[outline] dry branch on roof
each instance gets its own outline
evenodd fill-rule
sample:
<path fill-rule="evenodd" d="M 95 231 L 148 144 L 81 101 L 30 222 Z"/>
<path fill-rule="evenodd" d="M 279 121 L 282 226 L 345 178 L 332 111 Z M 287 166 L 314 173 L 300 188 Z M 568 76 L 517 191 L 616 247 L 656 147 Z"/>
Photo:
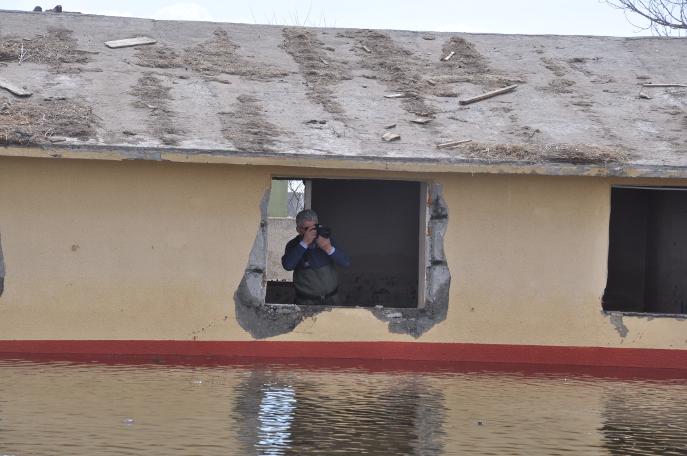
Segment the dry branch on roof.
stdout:
<path fill-rule="evenodd" d="M 6 37 L 0 41 L 0 61 L 11 62 L 19 62 L 19 58 L 23 54 L 22 61 L 26 62 L 49 65 L 57 71 L 65 70 L 64 65 L 69 64 L 84 64 L 90 61 L 89 52 L 77 49 L 77 42 L 72 36 L 72 31 L 64 28 L 49 27 L 47 36 L 43 35 L 38 35 L 30 39 L 22 38 L 12 38 Z"/>
<path fill-rule="evenodd" d="M 516 78 L 502 74 L 490 66 L 487 59 L 478 51 L 474 44 L 459 36 L 452 36 L 442 45 L 442 55 L 452 55 L 449 60 L 442 60 L 435 64 L 433 81 L 437 81 L 445 83 L 466 82 L 479 85 L 488 89 L 496 88 L 524 82 L 520 77 Z"/>
<path fill-rule="evenodd" d="M 401 105 L 408 112 L 422 116 L 432 116 L 437 110 L 430 102 L 428 97 L 457 97 L 455 82 L 466 82 L 480 85 L 487 88 L 501 87 L 524 81 L 520 78 L 505 76 L 490 68 L 486 60 L 477 50 L 474 45 L 461 37 L 453 36 L 442 45 L 442 56 L 453 55 L 448 61 L 427 60 L 424 56 L 419 55 L 395 42 L 388 33 L 372 30 L 360 30 L 349 32 L 342 32 L 337 36 L 355 39 L 358 45 L 353 49 L 361 59 L 363 67 L 374 73 L 374 78 L 384 83 L 389 91 L 403 93 Z M 363 52 L 363 46 L 369 48 L 371 52 Z"/>
<path fill-rule="evenodd" d="M 136 65 L 153 68 L 185 68 L 209 76 L 215 76 L 221 74 L 235 75 L 248 80 L 270 80 L 287 75 L 287 71 L 251 60 L 240 54 L 240 47 L 231 40 L 226 30 L 218 29 L 213 32 L 213 37 L 200 44 L 184 49 L 181 54 L 166 45 L 152 46 L 138 48 Z"/>
<path fill-rule="evenodd" d="M 93 137 L 95 133 L 96 118 L 90 107 L 77 100 L 62 98 L 49 98 L 38 100 L 19 100 L 0 102 L 0 144 L 9 145 L 28 145 L 46 143 L 55 137 L 77 138 L 83 140 Z"/>
<path fill-rule="evenodd" d="M 165 45 L 157 44 L 159 45 L 142 47 L 137 49 L 137 59 L 136 64 L 140 66 L 151 68 L 160 68 L 164 69 L 169 68 L 180 68 L 184 67 L 184 61 L 177 51 L 170 47 Z"/>
<path fill-rule="evenodd" d="M 554 144 L 544 145 L 526 144 L 491 144 L 470 142 L 455 148 L 455 153 L 465 158 L 494 162 L 516 162 L 545 163 L 550 162 L 580 164 L 602 164 L 627 162 L 630 158 L 628 154 L 620 150 L 608 147 L 589 145 Z"/>
<path fill-rule="evenodd" d="M 317 38 L 316 34 L 306 29 L 292 28 L 285 28 L 282 33 L 284 40 L 282 47 L 295 61 L 299 65 L 300 71 L 307 83 L 307 96 L 330 113 L 337 114 L 343 113 L 343 109 L 337 100 L 334 90 L 334 86 L 344 80 L 351 79 L 351 75 L 346 66 L 347 62 L 340 62 L 336 60 L 326 52 L 325 44 Z"/>
<path fill-rule="evenodd" d="M 178 137 L 184 134 L 184 130 L 177 125 L 175 113 L 171 109 L 169 104 L 171 87 L 164 85 L 163 80 L 159 77 L 149 72 L 144 74 L 140 77 L 132 88 L 130 92 L 136 99 L 133 104 L 137 108 L 145 110 L 148 115 L 148 123 L 151 130 L 165 145 L 178 145 Z"/>
<path fill-rule="evenodd" d="M 437 109 L 427 102 L 424 94 L 432 88 L 423 77 L 425 70 L 424 64 L 414 57 L 413 52 L 397 44 L 387 33 L 374 30 L 358 30 L 350 32 L 341 32 L 338 36 L 356 39 L 358 46 L 353 49 L 361 59 L 363 67 L 374 73 L 375 78 L 379 80 L 391 91 L 405 94 L 401 101 L 403 108 L 410 113 L 426 116 L 433 115 Z M 368 48 L 371 52 L 364 51 L 363 46 Z"/>
<path fill-rule="evenodd" d="M 223 126 L 222 133 L 227 140 L 231 141 L 236 149 L 241 151 L 258 152 L 272 151 L 276 138 L 285 133 L 266 119 L 263 106 L 258 99 L 250 95 L 240 95 L 237 100 L 232 111 L 219 113 Z"/>

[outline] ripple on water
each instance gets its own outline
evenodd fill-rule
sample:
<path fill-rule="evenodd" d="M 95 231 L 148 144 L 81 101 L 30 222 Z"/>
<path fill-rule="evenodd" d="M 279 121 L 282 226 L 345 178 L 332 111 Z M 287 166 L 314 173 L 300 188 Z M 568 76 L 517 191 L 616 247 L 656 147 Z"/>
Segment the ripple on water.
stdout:
<path fill-rule="evenodd" d="M 664 380 L 605 378 L 569 374 L 478 371 L 467 372 L 425 369 L 421 372 L 355 368 L 327 369 L 266 365 L 212 366 L 119 365 L 16 361 L 0 361 L 0 454 L 32 455 L 49 454 L 101 455 L 144 454 L 225 454 L 298 455 L 362 454 L 381 455 L 502 454 L 687 454 L 687 410 L 680 399 L 687 393 L 687 382 L 682 379 Z"/>

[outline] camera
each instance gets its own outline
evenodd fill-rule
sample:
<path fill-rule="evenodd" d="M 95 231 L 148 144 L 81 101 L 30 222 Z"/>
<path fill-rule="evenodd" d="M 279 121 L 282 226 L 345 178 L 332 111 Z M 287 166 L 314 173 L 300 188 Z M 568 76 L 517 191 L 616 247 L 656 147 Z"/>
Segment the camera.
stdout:
<path fill-rule="evenodd" d="M 314 226 L 317 232 L 318 236 L 320 236 L 327 239 L 331 237 L 331 228 L 320 224 L 319 224 L 314 225 Z"/>

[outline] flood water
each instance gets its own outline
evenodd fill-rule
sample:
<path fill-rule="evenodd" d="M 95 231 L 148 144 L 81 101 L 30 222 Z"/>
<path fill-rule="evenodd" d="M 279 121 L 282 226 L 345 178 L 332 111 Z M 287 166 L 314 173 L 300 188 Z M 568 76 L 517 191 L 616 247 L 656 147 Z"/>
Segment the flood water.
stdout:
<path fill-rule="evenodd" d="M 465 366 L 394 364 L 331 366 L 275 364 L 244 362 L 230 365 L 130 364 L 99 362 L 44 362 L 20 360 L 0 360 L 0 455 L 416 455 L 503 454 L 666 455 L 687 454 L 687 380 L 678 374 L 644 377 L 634 372 L 575 373 Z"/>

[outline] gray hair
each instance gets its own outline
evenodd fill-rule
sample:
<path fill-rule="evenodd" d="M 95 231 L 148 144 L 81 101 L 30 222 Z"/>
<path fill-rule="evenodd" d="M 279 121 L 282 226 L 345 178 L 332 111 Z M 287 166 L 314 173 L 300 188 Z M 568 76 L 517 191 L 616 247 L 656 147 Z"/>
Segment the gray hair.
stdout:
<path fill-rule="evenodd" d="M 299 212 L 296 216 L 296 224 L 298 227 L 302 226 L 302 223 L 306 221 L 313 221 L 316 225 L 318 222 L 318 215 L 314 210 L 310 209 L 306 209 Z"/>

